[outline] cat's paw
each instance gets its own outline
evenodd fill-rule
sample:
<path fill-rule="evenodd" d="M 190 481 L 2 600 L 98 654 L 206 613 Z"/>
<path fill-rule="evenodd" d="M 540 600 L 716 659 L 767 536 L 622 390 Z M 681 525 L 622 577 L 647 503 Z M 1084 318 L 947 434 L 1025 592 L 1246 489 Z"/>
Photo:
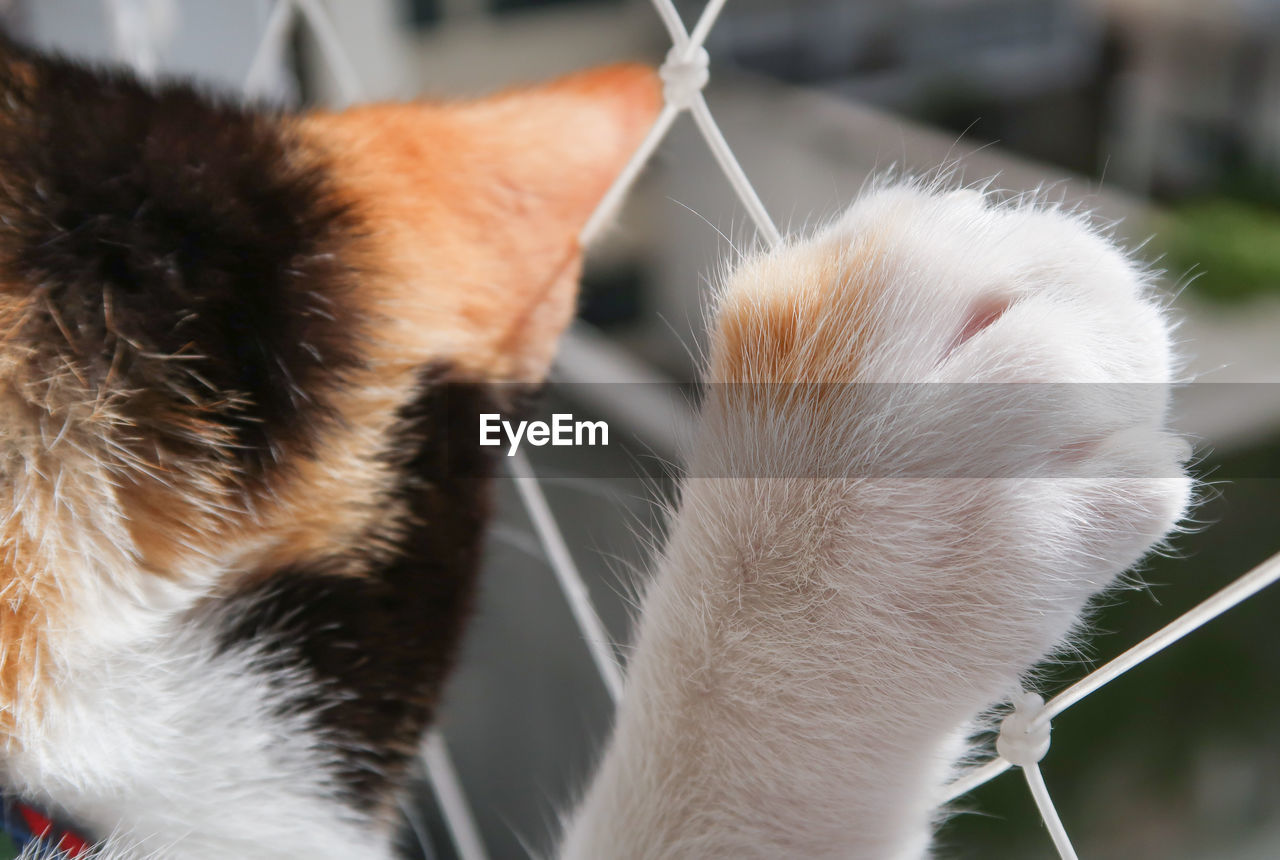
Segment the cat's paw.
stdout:
<path fill-rule="evenodd" d="M 1188 447 L 1164 428 L 1174 364 L 1169 325 L 1145 271 L 1077 215 L 1030 203 L 996 205 L 979 193 L 896 186 L 869 193 L 827 230 L 746 262 L 730 277 L 717 305 L 709 375 L 711 389 L 700 469 L 707 473 L 802 480 L 805 500 L 774 512 L 782 528 L 767 541 L 779 551 L 816 532 L 836 574 L 826 585 L 876 594 L 892 618 L 914 619 L 958 660 L 979 660 L 1020 671 L 1058 643 L 1089 598 L 1137 561 L 1176 524 L 1189 503 L 1191 483 L 1182 470 Z"/>
<path fill-rule="evenodd" d="M 1061 640 L 1090 596 L 1116 579 L 1172 527 L 1189 501 L 1183 445 L 1164 428 L 1173 362 L 1168 325 L 1142 270 L 1078 218 L 1034 205 L 993 206 L 979 195 L 899 186 L 870 193 L 825 231 L 744 261 L 728 279 L 716 305 L 700 430 L 659 570 L 647 591 L 615 742 L 583 810 L 567 857 L 596 857 L 627 844 L 646 847 L 634 856 L 831 857 L 924 857 L 940 786 L 961 750 L 957 737 L 976 715 L 1016 689 L 1023 673 Z"/>

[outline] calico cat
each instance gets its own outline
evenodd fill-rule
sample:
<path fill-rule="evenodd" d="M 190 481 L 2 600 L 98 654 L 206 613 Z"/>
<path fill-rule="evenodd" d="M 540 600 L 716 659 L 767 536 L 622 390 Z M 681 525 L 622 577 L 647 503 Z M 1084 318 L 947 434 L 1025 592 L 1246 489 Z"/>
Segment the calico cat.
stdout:
<path fill-rule="evenodd" d="M 653 73 L 618 67 L 475 103 L 363 108 L 294 118 L 229 106 L 173 84 L 156 89 L 4 45 L 0 106 L 0 475 L 4 603 L 0 605 L 2 789 L 95 838 L 94 858 L 391 857 L 392 804 L 446 675 L 474 582 L 489 466 L 476 443 L 477 420 L 504 382 L 537 383 L 571 311 L 579 256 L 575 234 L 659 107 Z M 1070 632 L 1087 603 L 1166 534 L 1189 503 L 1184 447 L 1163 428 L 1172 363 L 1168 326 L 1145 273 L 1079 218 L 1032 202 L 998 206 L 980 194 L 910 184 L 871 191 L 829 228 L 738 264 L 714 307 L 708 390 L 690 472 L 645 599 L 614 737 L 587 795 L 565 824 L 564 858 L 771 857 L 921 858 L 968 729 Z M 1026 410 L 1030 383 L 1139 383 L 1156 392 L 1103 413 Z M 980 383 L 945 410 L 924 383 Z"/>
<path fill-rule="evenodd" d="M 661 98 L 653 71 L 621 65 L 474 102 L 372 106 L 299 116 L 242 108 L 175 83 L 148 89 L 124 73 L 92 70 L 6 43 L 0 46 L 0 625 L 0 785 L 5 793 L 108 844 L 107 856 L 387 858 L 396 792 L 433 712 L 470 605 L 485 519 L 490 450 L 475 445 L 476 419 L 515 385 L 539 383 L 574 307 L 581 253 L 576 234 L 653 119 Z"/>

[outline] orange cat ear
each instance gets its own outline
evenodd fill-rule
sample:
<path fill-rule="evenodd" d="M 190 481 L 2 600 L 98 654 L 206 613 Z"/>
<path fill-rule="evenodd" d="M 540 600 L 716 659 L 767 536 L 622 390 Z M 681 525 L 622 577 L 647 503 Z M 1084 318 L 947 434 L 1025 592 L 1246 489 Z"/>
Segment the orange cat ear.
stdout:
<path fill-rule="evenodd" d="M 482 100 L 437 104 L 378 104 L 306 117 L 299 127 L 304 142 L 319 149 L 330 165 L 336 192 L 349 202 L 368 227 L 365 267 L 377 273 L 367 288 L 375 317 L 392 321 L 381 342 L 399 358 L 409 362 L 444 361 L 485 378 L 533 381 L 545 375 L 559 335 L 572 317 L 581 260 L 578 232 L 651 125 L 662 101 L 656 73 L 640 66 L 613 66 L 573 75 L 542 86 L 512 91 Z"/>

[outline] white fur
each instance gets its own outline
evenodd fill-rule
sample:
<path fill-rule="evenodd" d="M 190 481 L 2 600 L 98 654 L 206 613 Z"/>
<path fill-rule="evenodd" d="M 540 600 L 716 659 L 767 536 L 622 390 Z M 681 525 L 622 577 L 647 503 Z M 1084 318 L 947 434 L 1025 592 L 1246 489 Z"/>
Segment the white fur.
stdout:
<path fill-rule="evenodd" d="M 357 814 L 336 798 L 338 788 L 331 776 L 331 758 L 307 715 L 282 716 L 277 709 L 288 693 L 312 685 L 310 678 L 265 670 L 252 648 L 218 654 L 212 625 L 188 619 L 186 630 L 176 623 L 167 634 L 147 638 L 127 648 L 104 650 L 66 675 L 54 710 L 42 722 L 40 744 L 9 755 L 5 763 L 6 783 L 91 833 L 113 835 L 96 858 L 174 857 L 215 860 L 293 856 L 313 858 L 390 858 L 389 824 Z"/>
<path fill-rule="evenodd" d="M 759 382 L 778 377 L 867 382 L 1154 382 L 1104 406 L 1029 400 L 1027 386 L 910 386 L 797 388 L 783 401 L 730 386 L 710 386 L 692 467 L 666 548 L 645 597 L 625 696 L 603 765 L 566 831 L 563 858 L 770 857 L 915 858 L 927 855 L 941 788 L 965 750 L 964 737 L 976 718 L 1014 692 L 1030 668 L 1061 644 L 1091 597 L 1133 564 L 1180 519 L 1192 488 L 1180 469 L 1186 446 L 1163 429 L 1172 358 L 1168 327 L 1142 271 L 1077 216 L 1025 202 L 997 207 L 973 190 L 946 194 L 908 184 L 870 192 L 827 230 L 741 264 L 719 296 L 717 325 L 744 318 L 758 345 L 730 367 L 712 349 L 711 372 Z M 777 353 L 769 309 L 817 287 L 821 300 L 787 304 L 803 334 Z M 1003 314 L 962 343 L 959 334 L 978 310 L 1004 307 Z"/>

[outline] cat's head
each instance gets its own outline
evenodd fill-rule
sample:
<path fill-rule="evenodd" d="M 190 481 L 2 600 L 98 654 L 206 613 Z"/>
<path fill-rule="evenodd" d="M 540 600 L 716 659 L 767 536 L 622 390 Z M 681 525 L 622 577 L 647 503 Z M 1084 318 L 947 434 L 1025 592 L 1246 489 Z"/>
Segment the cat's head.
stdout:
<path fill-rule="evenodd" d="M 222 571 L 249 571 L 328 558 L 356 540 L 376 539 L 394 456 L 386 444 L 426 378 L 534 382 L 541 379 L 574 308 L 581 255 L 578 232 L 651 123 L 661 96 L 652 70 L 618 65 L 475 101 L 372 105 L 300 116 L 242 108 L 178 84 L 149 89 L 124 74 L 99 72 L 0 43 L 0 590 L 0 699 L 10 699 L 19 676 L 40 666 L 38 629 L 56 622 L 67 605 L 153 600 L 158 583 L 181 583 Z M 74 623 L 119 624 L 107 610 Z"/>

